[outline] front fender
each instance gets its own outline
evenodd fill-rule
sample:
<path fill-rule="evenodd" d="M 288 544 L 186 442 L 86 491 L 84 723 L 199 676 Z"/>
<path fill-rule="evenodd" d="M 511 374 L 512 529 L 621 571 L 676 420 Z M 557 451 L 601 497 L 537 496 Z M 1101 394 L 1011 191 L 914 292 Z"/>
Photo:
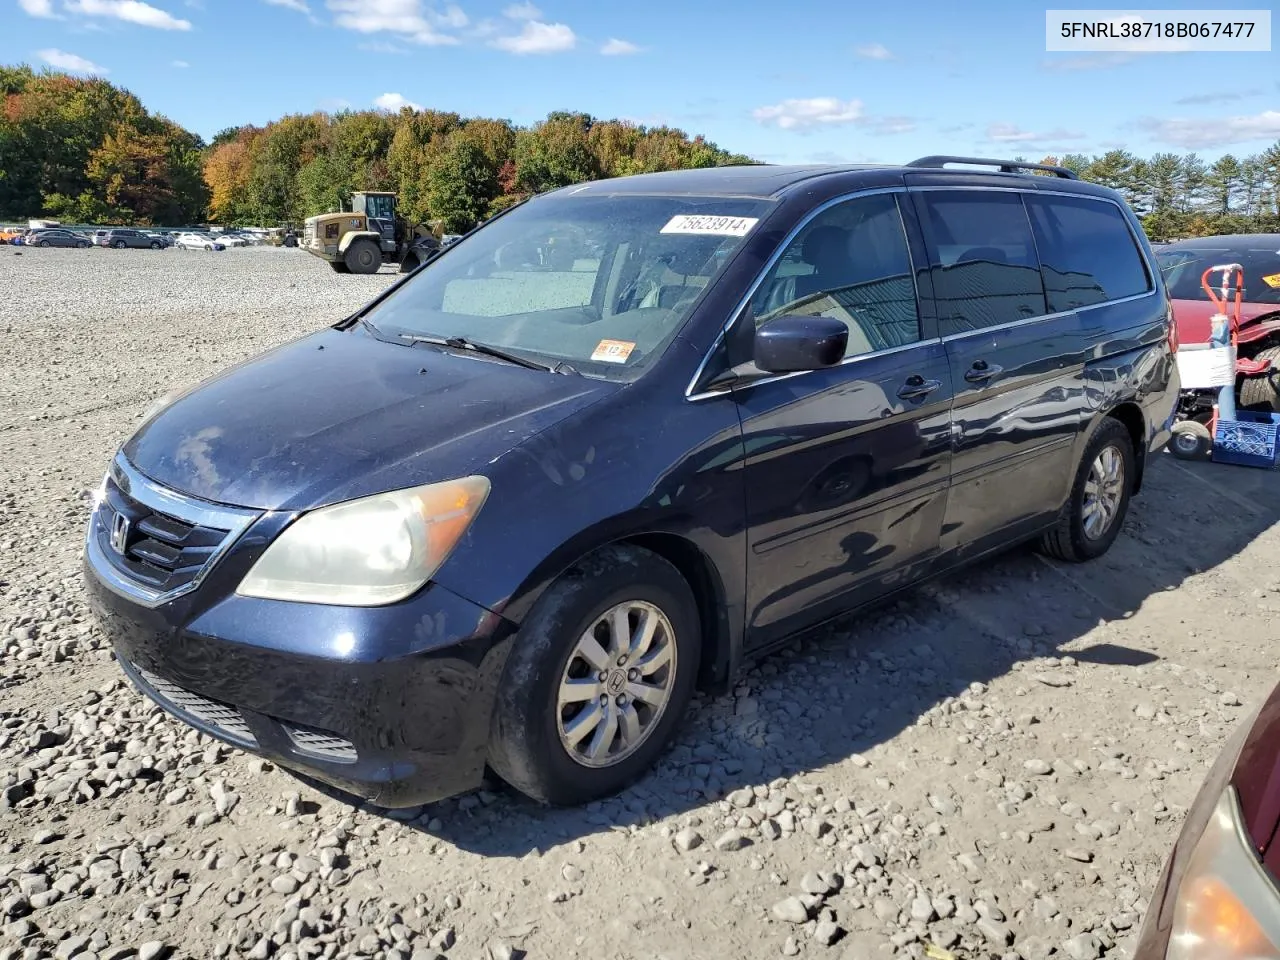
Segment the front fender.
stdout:
<path fill-rule="evenodd" d="M 366 238 L 373 240 L 376 244 L 380 244 L 381 237 L 378 233 L 371 231 L 350 231 L 342 236 L 338 245 L 338 252 L 340 255 L 345 253 L 352 243 L 359 239 Z"/>

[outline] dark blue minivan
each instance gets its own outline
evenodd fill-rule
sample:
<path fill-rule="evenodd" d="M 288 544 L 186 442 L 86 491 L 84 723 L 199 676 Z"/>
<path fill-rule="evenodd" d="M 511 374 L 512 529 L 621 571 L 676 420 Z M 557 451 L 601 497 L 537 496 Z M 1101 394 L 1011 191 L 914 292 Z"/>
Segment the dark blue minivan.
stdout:
<path fill-rule="evenodd" d="M 116 455 L 98 493 L 86 540 L 86 585 L 127 677 L 165 709 L 205 732 L 385 807 L 412 806 L 474 787 L 488 768 L 536 800 L 571 804 L 613 793 L 643 773 L 668 743 L 695 689 L 724 690 L 739 666 L 802 630 L 1027 539 L 1067 562 L 1097 558 L 1114 542 L 1152 454 L 1168 440 L 1178 384 L 1168 297 L 1139 224 L 1117 194 L 1051 166 L 932 156 L 901 167 L 744 166 L 644 175 L 569 186 L 514 207 L 454 244 L 345 321 L 230 369 L 154 411 Z"/>

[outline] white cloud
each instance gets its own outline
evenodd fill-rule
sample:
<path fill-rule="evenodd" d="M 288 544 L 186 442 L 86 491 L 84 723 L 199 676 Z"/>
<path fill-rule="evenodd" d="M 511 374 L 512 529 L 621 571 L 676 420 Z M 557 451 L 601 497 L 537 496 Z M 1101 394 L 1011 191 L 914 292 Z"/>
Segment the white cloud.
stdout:
<path fill-rule="evenodd" d="M 1067 141 L 1085 139 L 1085 134 L 1057 128 L 1044 133 L 1023 130 L 1013 123 L 992 123 L 987 126 L 986 137 L 987 141 L 1002 143 L 1061 143 Z"/>
<path fill-rule="evenodd" d="M 382 32 L 393 33 L 413 42 L 429 46 L 454 45 L 459 42 L 457 38 L 443 32 L 438 28 L 456 28 L 467 23 L 465 15 L 457 6 L 450 6 L 443 14 L 427 10 L 420 0 L 327 0 L 327 7 L 336 14 L 335 21 L 338 26 L 361 33 L 370 34 Z"/>
<path fill-rule="evenodd" d="M 536 20 L 541 14 L 541 10 L 536 6 L 529 2 L 522 2 L 507 6 L 503 11 L 503 15 L 511 19 L 518 20 Z"/>
<path fill-rule="evenodd" d="M 1109 52 L 1107 53 L 1087 54 L 1075 57 L 1055 58 L 1044 61 L 1042 65 L 1046 70 L 1055 71 L 1082 71 L 1104 69 L 1129 63 L 1136 59 L 1136 54 Z"/>
<path fill-rule="evenodd" d="M 831 97 L 817 97 L 805 99 L 789 99 L 775 105 L 757 108 L 752 115 L 762 125 L 776 127 L 780 129 L 801 131 L 854 123 L 863 117 L 862 102 L 857 100 L 844 101 Z"/>
<path fill-rule="evenodd" d="M 402 108 L 408 107 L 418 112 L 424 109 L 421 105 L 407 99 L 399 93 L 385 93 L 374 99 L 374 105 L 379 109 L 398 113 Z"/>
<path fill-rule="evenodd" d="M 858 56 L 866 59 L 881 60 L 890 60 L 894 59 L 894 55 L 882 44 L 878 43 L 872 43 L 857 47 L 855 52 Z"/>
<path fill-rule="evenodd" d="M 1163 119 L 1147 118 L 1139 121 L 1139 125 L 1148 131 L 1153 139 L 1187 149 L 1206 149 L 1256 141 L 1273 141 L 1280 138 L 1280 110 L 1267 110 L 1258 114 L 1216 119 L 1211 122 L 1200 119 Z"/>
<path fill-rule="evenodd" d="M 182 60 L 171 60 L 171 66 L 175 68 L 184 69 L 190 66 L 189 62 Z"/>
<path fill-rule="evenodd" d="M 191 29 L 192 25 L 189 21 L 173 17 L 172 15 L 141 0 L 67 0 L 67 10 L 85 15 L 115 19 L 157 29 L 186 31 Z"/>
<path fill-rule="evenodd" d="M 305 14 L 310 14 L 310 9 L 305 0 L 264 0 L 267 4 L 287 8 Z"/>
<path fill-rule="evenodd" d="M 18 3 L 22 10 L 31 16 L 44 18 L 55 19 L 56 15 L 53 10 L 53 4 L 52 0 L 18 0 Z"/>
<path fill-rule="evenodd" d="M 562 52 L 572 49 L 576 45 L 577 37 L 571 28 L 563 24 L 549 24 L 534 20 L 526 20 L 520 34 L 496 38 L 490 42 L 490 46 L 516 54 L 544 54 Z"/>
<path fill-rule="evenodd" d="M 614 38 L 610 38 L 600 49 L 601 54 L 607 56 L 622 56 L 635 54 L 641 52 L 641 48 L 637 45 L 625 40 Z"/>
<path fill-rule="evenodd" d="M 74 73 L 93 75 L 104 75 L 110 71 L 78 55 L 56 49 L 44 49 L 37 52 L 38 56 L 46 63 L 58 69 Z"/>

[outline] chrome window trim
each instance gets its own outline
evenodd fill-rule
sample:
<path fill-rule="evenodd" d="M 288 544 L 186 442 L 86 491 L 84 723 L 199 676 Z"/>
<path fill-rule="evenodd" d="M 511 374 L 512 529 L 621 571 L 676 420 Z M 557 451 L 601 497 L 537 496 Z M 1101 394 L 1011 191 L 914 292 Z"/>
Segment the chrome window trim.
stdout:
<path fill-rule="evenodd" d="M 86 556 L 99 580 L 114 593 L 151 609 L 198 589 L 207 575 L 235 544 L 254 521 L 262 515 L 262 511 L 218 505 L 194 499 L 163 487 L 138 472 L 119 451 L 111 463 L 109 475 L 123 493 L 155 512 L 195 525 L 228 530 L 227 535 L 190 583 L 169 591 L 159 591 L 134 581 L 119 572 L 102 550 L 98 535 L 98 518 L 100 503 L 95 505 L 89 519 L 85 546 Z"/>
<path fill-rule="evenodd" d="M 1079 198 L 1109 204 L 1124 213 L 1124 208 L 1116 199 L 1069 191 L 1043 189 L 1026 186 L 976 186 L 949 184 L 945 185 L 898 186 L 875 188 L 857 191 L 830 199 L 812 210 L 786 236 L 771 256 L 734 309 L 705 354 L 686 388 L 685 400 L 696 401 L 729 395 L 732 391 L 727 389 L 692 393 L 694 386 L 703 375 L 712 355 L 721 344 L 769 273 L 798 234 L 811 220 L 831 207 L 858 197 L 876 194 L 951 191 L 986 191 Z M 939 342 L 948 343 L 977 335 L 1007 330 L 1117 304 L 1132 302 L 1157 295 L 1159 291 L 1155 281 L 1156 266 L 1150 262 L 1125 215 L 1124 222 L 1148 272 L 1149 289 L 1142 293 L 1077 308 L 933 338 L 844 359 L 829 370 L 861 359 L 899 352 L 910 348 Z M 798 371 L 751 381 L 750 386 L 767 384 L 811 373 L 816 371 Z"/>
<path fill-rule="evenodd" d="M 859 190 L 832 198 L 809 211 L 780 242 L 732 311 L 703 357 L 686 387 L 685 400 L 693 401 L 726 395 L 731 391 L 723 390 L 693 392 L 695 385 L 703 375 L 712 355 L 724 340 L 730 330 L 740 319 L 750 301 L 774 267 L 798 235 L 813 219 L 835 206 L 861 197 L 888 194 L 905 194 L 908 188 L 903 185 Z M 829 369 L 868 357 L 885 355 L 926 343 L 937 342 L 935 338 L 846 358 Z M 815 371 L 797 371 L 790 373 L 753 380 L 751 386 L 779 381 Z M 912 280 L 915 285 L 915 266 L 912 258 Z M 912 257 L 908 237 L 908 257 Z"/>

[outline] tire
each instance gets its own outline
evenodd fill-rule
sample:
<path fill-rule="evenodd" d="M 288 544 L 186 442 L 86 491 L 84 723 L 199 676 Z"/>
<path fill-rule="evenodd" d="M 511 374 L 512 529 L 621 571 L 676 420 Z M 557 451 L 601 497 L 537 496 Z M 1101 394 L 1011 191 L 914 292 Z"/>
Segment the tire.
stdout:
<path fill-rule="evenodd" d="M 366 238 L 362 238 L 353 242 L 347 249 L 344 255 L 344 261 L 350 273 L 357 274 L 373 274 L 377 272 L 382 262 L 381 250 L 373 241 Z"/>
<path fill-rule="evenodd" d="M 561 576 L 542 595 L 519 628 L 498 689 L 489 741 L 489 766 L 509 784 L 539 803 L 573 806 L 614 794 L 642 776 L 662 753 L 682 719 L 694 689 L 701 652 L 700 622 L 694 595 L 677 569 L 655 554 L 633 546 L 609 546 L 589 555 Z M 637 670 L 618 659 L 621 646 L 612 646 L 606 620 L 618 608 L 628 612 L 627 631 L 633 639 L 643 616 L 654 625 L 649 645 L 637 654 L 636 665 L 670 650 L 664 664 L 637 677 L 653 679 L 644 689 L 665 691 L 666 697 L 657 710 L 645 698 L 627 699 L 636 688 Z M 598 724 L 582 723 L 599 705 L 597 690 L 606 698 L 609 718 Z M 560 691 L 565 679 L 584 691 L 583 699 L 561 704 Z M 579 645 L 592 631 L 600 647 L 589 661 Z M 572 746 L 564 737 L 579 720 L 580 741 Z M 637 724 L 634 741 L 628 746 L 622 723 Z M 593 744 L 599 746 L 593 763 L 590 755 Z"/>
<path fill-rule="evenodd" d="M 112 246 L 117 249 L 125 249 L 127 245 L 125 241 L 121 240 L 113 243 Z"/>
<path fill-rule="evenodd" d="M 158 242 L 152 242 L 149 247 L 154 250 L 158 250 L 162 249 L 162 244 Z"/>
<path fill-rule="evenodd" d="M 38 246 L 45 248 L 51 246 L 47 240 L 42 240 L 38 242 Z"/>
<path fill-rule="evenodd" d="M 1107 552 L 1119 534 L 1126 516 L 1133 489 L 1136 461 L 1128 429 L 1116 419 L 1107 416 L 1095 427 L 1087 443 L 1068 498 L 1057 525 L 1042 538 L 1041 550 L 1053 558 L 1068 562 L 1082 562 L 1098 558 Z M 1115 478 L 1104 481 L 1104 491 L 1115 497 L 1110 509 L 1103 512 L 1101 530 L 1090 529 L 1095 514 L 1090 508 L 1090 488 L 1095 485 L 1095 467 L 1106 477 L 1111 475 Z M 1117 462 L 1104 456 L 1109 453 L 1118 459 L 1118 475 L 1113 475 L 1110 468 Z"/>
<path fill-rule="evenodd" d="M 214 248 L 211 244 L 206 244 L 203 249 L 207 252 L 212 252 Z"/>
<path fill-rule="evenodd" d="M 1271 347 L 1257 353 L 1252 359 L 1270 360 L 1271 368 L 1262 375 L 1244 378 L 1239 393 L 1239 406 L 1244 409 L 1280 413 L 1280 347 Z"/>
<path fill-rule="evenodd" d="M 87 249 L 90 245 L 86 242 L 82 242 L 76 244 L 77 249 Z"/>
<path fill-rule="evenodd" d="M 349 273 L 346 263 L 339 261 L 329 261 L 329 265 L 334 272 L 344 274 Z"/>
<path fill-rule="evenodd" d="M 1206 425 L 1194 420 L 1184 420 L 1175 424 L 1172 430 L 1172 435 L 1165 448 L 1176 458 L 1184 460 L 1202 460 L 1210 451 L 1212 444 L 1212 437 Z"/>

